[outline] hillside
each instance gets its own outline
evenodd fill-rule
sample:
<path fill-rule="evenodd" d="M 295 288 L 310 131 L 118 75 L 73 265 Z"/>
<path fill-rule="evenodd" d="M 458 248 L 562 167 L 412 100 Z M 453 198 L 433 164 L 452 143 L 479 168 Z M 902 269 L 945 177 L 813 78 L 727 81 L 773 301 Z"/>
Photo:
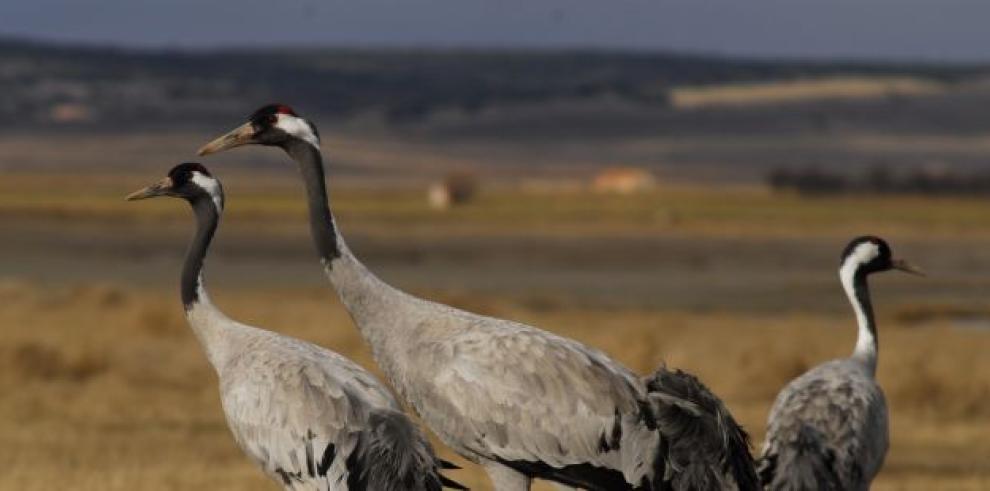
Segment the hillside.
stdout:
<path fill-rule="evenodd" d="M 0 39 L 0 125 L 118 125 L 122 123 L 181 124 L 190 121 L 225 121 L 262 101 L 278 100 L 308 108 L 308 112 L 344 119 L 371 114 L 390 124 L 418 122 L 447 109 L 470 115 L 505 106 L 530 106 L 562 101 L 581 102 L 608 100 L 662 114 L 669 106 L 671 89 L 675 87 L 843 76 L 915 77 L 930 82 L 960 82 L 981 73 L 983 67 L 888 64 L 779 62 L 659 53 L 576 51 L 437 51 L 345 49 L 283 49 L 206 51 L 134 50 L 110 47 L 59 45 Z"/>

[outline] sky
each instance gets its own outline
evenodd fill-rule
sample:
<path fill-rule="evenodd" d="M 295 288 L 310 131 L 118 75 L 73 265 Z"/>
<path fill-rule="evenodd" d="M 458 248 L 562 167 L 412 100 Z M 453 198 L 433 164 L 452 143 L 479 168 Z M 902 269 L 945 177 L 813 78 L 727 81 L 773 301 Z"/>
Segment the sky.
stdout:
<path fill-rule="evenodd" d="M 315 45 L 320 46 L 489 47 L 587 48 L 685 51 L 725 55 L 766 57 L 924 60 L 937 62 L 990 61 L 990 0 L 349 0 L 1 0 L 0 5 L 0 36 L 145 47 L 211 48 L 233 46 Z"/>

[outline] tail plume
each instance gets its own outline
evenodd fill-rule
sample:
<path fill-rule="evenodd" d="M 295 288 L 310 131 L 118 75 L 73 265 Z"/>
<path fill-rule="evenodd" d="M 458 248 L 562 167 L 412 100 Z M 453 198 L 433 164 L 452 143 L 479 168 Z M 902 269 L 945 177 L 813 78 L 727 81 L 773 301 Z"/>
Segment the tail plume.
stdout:
<path fill-rule="evenodd" d="M 355 448 L 347 460 L 349 490 L 401 491 L 412 490 L 440 491 L 444 488 L 467 490 L 464 486 L 442 475 L 440 470 L 457 467 L 436 457 L 423 435 L 409 421 L 404 414 L 394 411 L 377 411 L 369 415 L 368 428 L 360 434 Z"/>
<path fill-rule="evenodd" d="M 811 426 L 804 424 L 799 430 L 793 444 L 779 448 L 775 453 L 763 456 L 759 463 L 759 472 L 767 490 L 778 491 L 838 491 L 844 488 L 834 470 L 835 455 L 825 444 L 820 432 Z"/>
<path fill-rule="evenodd" d="M 667 486 L 674 490 L 735 489 L 742 491 L 754 491 L 760 489 L 750 448 L 749 436 L 734 419 L 721 400 L 694 376 L 679 370 L 669 370 L 662 365 L 654 374 L 644 378 L 655 413 L 657 424 L 666 444 L 667 462 L 662 474 Z"/>

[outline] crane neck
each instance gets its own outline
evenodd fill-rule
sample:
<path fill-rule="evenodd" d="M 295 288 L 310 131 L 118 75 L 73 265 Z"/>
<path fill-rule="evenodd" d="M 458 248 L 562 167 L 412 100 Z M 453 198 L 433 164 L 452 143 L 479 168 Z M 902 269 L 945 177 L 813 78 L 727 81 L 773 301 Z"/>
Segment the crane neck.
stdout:
<path fill-rule="evenodd" d="M 202 272 L 206 254 L 218 227 L 219 219 L 219 212 L 212 199 L 204 196 L 199 196 L 189 200 L 196 222 L 196 230 L 187 252 L 181 275 L 180 289 L 183 306 L 187 312 L 196 304 L 202 301 Z"/>
<path fill-rule="evenodd" d="M 300 140 L 291 140 L 285 147 L 286 152 L 297 162 L 305 185 L 308 205 L 311 234 L 318 254 L 325 267 L 332 268 L 334 261 L 341 257 L 343 242 L 337 231 L 335 221 L 329 207 L 322 156 L 319 148 L 308 142 Z"/>
<path fill-rule="evenodd" d="M 326 274 L 363 335 L 373 344 L 386 338 L 386 333 L 369 332 L 380 324 L 376 320 L 387 314 L 386 302 L 392 304 L 400 298 L 408 298 L 408 296 L 386 284 L 369 271 L 351 252 L 339 231 L 329 205 L 322 155 L 319 148 L 305 141 L 299 140 L 286 145 L 286 151 L 298 165 L 306 187 L 311 233 Z"/>
<path fill-rule="evenodd" d="M 204 349 L 212 365 L 218 370 L 224 359 L 224 327 L 229 324 L 229 319 L 215 307 L 207 294 L 203 281 L 203 272 L 204 260 L 219 223 L 222 201 L 215 201 L 211 197 L 203 195 L 189 199 L 196 221 L 196 230 L 187 252 L 181 275 L 180 286 L 180 294 L 188 322 Z"/>
<path fill-rule="evenodd" d="M 856 264 L 844 264 L 840 271 L 840 279 L 846 294 L 851 304 L 857 319 L 858 331 L 857 341 L 852 356 L 854 360 L 860 361 L 871 375 L 875 375 L 878 356 L 878 338 L 874 315 L 867 279 L 867 274 Z"/>

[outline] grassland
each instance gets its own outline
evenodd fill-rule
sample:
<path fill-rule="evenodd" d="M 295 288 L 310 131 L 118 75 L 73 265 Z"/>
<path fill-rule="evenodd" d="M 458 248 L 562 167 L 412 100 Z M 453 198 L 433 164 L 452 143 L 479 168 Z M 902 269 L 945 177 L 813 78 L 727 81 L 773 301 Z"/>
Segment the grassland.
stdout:
<path fill-rule="evenodd" d="M 885 274 L 873 283 L 881 328 L 880 378 L 892 407 L 892 449 L 875 489 L 986 489 L 990 484 L 990 335 L 986 295 L 990 290 L 990 209 L 981 200 L 859 197 L 816 199 L 774 195 L 750 186 L 670 186 L 639 196 L 593 195 L 578 189 L 489 186 L 476 203 L 448 212 L 430 211 L 418 187 L 373 188 L 344 181 L 333 196 L 340 222 L 363 258 L 387 279 L 423 295 L 480 312 L 528 322 L 601 348 L 641 373 L 662 363 L 696 372 L 722 396 L 760 444 L 765 416 L 776 392 L 786 381 L 817 362 L 849 352 L 853 342 L 853 321 L 835 281 L 836 255 L 848 237 L 869 231 L 890 238 L 896 251 L 929 269 L 927 280 Z M 185 205 L 169 200 L 125 205 L 120 196 L 158 176 L 87 173 L 83 175 L 4 174 L 0 186 L 0 364 L 0 458 L 8 464 L 0 477 L 0 489 L 38 490 L 69 486 L 82 490 L 276 489 L 240 456 L 225 428 L 212 373 L 183 320 L 174 285 L 182 249 L 191 225 Z M 227 169 L 228 211 L 208 273 L 215 300 L 233 317 L 331 347 L 374 369 L 368 352 L 312 261 L 299 192 L 291 173 L 251 179 Z M 489 488 L 478 468 L 468 464 L 453 476 L 476 489 Z"/>
<path fill-rule="evenodd" d="M 519 234 L 548 236 L 648 236 L 660 233 L 712 237 L 758 236 L 773 237 L 844 236 L 864 229 L 901 238 L 917 239 L 933 237 L 990 239 L 990 209 L 983 200 L 971 198 L 935 198 L 919 196 L 876 197 L 861 195 L 814 198 L 775 193 L 756 185 L 717 186 L 687 185 L 662 186 L 656 191 L 632 196 L 588 193 L 577 180 L 565 180 L 541 186 L 539 182 L 527 187 L 493 185 L 470 205 L 440 213 L 428 207 L 423 189 L 417 185 L 375 187 L 353 186 L 335 190 L 334 210 L 343 222 L 352 222 L 361 234 L 383 229 L 415 234 L 439 229 L 445 235 L 494 235 Z M 68 220 L 185 221 L 186 210 L 165 199 L 138 206 L 124 203 L 119 191 L 146 185 L 157 175 L 38 175 L 9 173 L 0 184 L 0 214 L 11 220 L 24 219 Z M 227 199 L 231 205 L 224 216 L 238 224 L 259 221 L 269 225 L 300 222 L 306 211 L 293 174 L 268 175 L 260 186 L 257 179 L 227 170 L 226 186 L 238 190 Z"/>
<path fill-rule="evenodd" d="M 716 106 L 734 106 L 763 105 L 835 100 L 868 99 L 921 96 L 935 94 L 941 90 L 940 84 L 932 81 L 906 77 L 848 77 L 837 76 L 827 78 L 749 83 L 736 83 L 706 86 L 692 86 L 671 89 L 670 94 L 671 104 L 680 109 L 692 109 Z"/>

